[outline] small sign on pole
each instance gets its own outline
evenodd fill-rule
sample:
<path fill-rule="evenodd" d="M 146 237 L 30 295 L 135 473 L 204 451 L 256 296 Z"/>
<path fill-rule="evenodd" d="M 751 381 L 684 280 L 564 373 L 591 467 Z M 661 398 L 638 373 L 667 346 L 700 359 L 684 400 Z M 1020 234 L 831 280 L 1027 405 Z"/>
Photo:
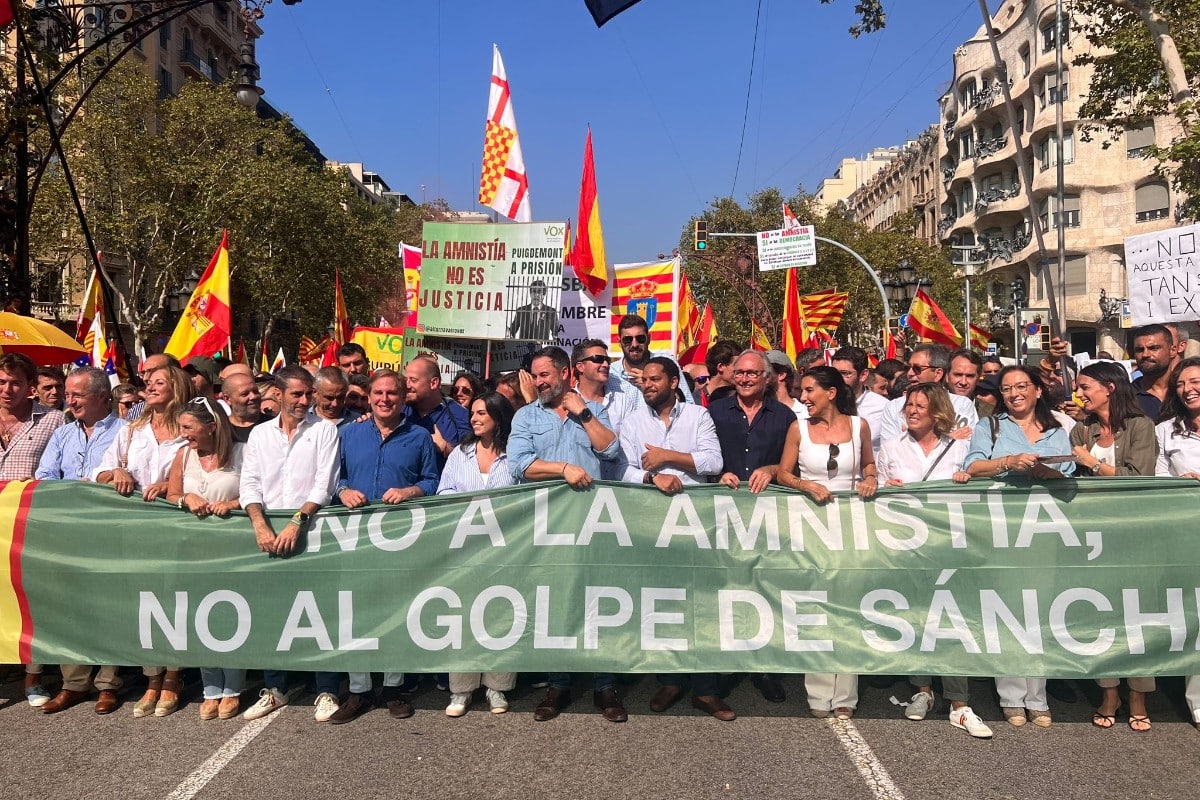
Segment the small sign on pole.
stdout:
<path fill-rule="evenodd" d="M 758 248 L 759 271 L 767 271 L 800 267 L 816 266 L 816 249 L 815 228 L 811 226 L 800 226 L 795 228 L 759 232 L 756 236 Z"/>

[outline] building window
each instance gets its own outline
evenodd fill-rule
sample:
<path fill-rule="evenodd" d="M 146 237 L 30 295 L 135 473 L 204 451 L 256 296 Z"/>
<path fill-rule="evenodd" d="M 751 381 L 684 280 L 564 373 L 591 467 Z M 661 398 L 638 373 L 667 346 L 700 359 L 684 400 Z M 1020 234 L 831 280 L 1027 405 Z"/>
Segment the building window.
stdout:
<path fill-rule="evenodd" d="M 1065 289 L 1067 295 L 1078 296 L 1087 294 L 1087 258 L 1083 255 L 1065 257 Z"/>
<path fill-rule="evenodd" d="M 974 154 L 974 148 L 973 135 L 969 132 L 960 136 L 960 159 L 964 159 L 971 158 Z"/>
<path fill-rule="evenodd" d="M 1126 130 L 1126 137 L 1127 157 L 1132 158 L 1143 158 L 1149 150 L 1155 143 L 1155 132 L 1153 120 L 1149 120 L 1141 126 L 1136 128 L 1130 128 Z"/>
<path fill-rule="evenodd" d="M 159 44 L 161 48 L 168 48 L 171 37 L 172 21 L 167 21 L 159 30 Z"/>
<path fill-rule="evenodd" d="M 64 302 L 63 268 L 56 264 L 40 262 L 35 262 L 31 275 L 32 291 L 32 301 L 36 303 L 43 303 L 55 306 Z"/>
<path fill-rule="evenodd" d="M 1135 191 L 1135 207 L 1136 211 L 1135 220 L 1139 223 L 1163 219 L 1167 218 L 1169 211 L 1169 190 L 1165 182 L 1151 182 L 1138 187 Z"/>
<path fill-rule="evenodd" d="M 1031 64 L 1030 48 L 1029 43 L 1022 45 L 1019 51 L 1019 56 L 1022 67 L 1022 75 L 1027 76 L 1030 74 Z"/>
<path fill-rule="evenodd" d="M 1042 44 L 1042 52 L 1047 53 L 1056 49 L 1056 28 L 1055 21 L 1052 19 L 1041 28 Z M 1065 48 L 1069 44 L 1070 28 L 1070 18 L 1064 15 L 1062 23 L 1063 44 Z"/>
<path fill-rule="evenodd" d="M 977 84 L 975 78 L 971 78 L 970 80 L 965 82 L 960 86 L 959 97 L 960 107 L 963 113 L 970 108 L 977 92 Z"/>
<path fill-rule="evenodd" d="M 1037 145 L 1040 169 L 1044 170 L 1057 165 L 1057 140 L 1055 134 L 1050 134 Z M 1066 131 L 1063 142 L 1063 164 L 1069 164 L 1074 162 L 1073 132 Z"/>
<path fill-rule="evenodd" d="M 228 6 L 223 2 L 218 2 L 214 7 L 215 16 L 218 23 L 223 26 L 228 27 L 229 19 L 230 18 Z"/>
<path fill-rule="evenodd" d="M 160 101 L 173 96 L 172 75 L 168 68 L 160 66 L 158 70 L 158 91 L 157 96 Z"/>
<path fill-rule="evenodd" d="M 1039 206 L 1039 214 L 1044 230 L 1053 230 L 1057 228 L 1058 220 L 1061 216 L 1065 228 L 1077 228 L 1081 225 L 1080 199 L 1079 195 L 1065 195 L 1062 213 L 1053 213 L 1057 206 L 1057 197 L 1052 195 L 1043 200 Z"/>
<path fill-rule="evenodd" d="M 1069 95 L 1069 72 L 1064 70 L 1061 77 L 1061 85 L 1057 73 L 1050 73 L 1045 76 L 1039 98 L 1041 108 L 1045 108 L 1047 105 L 1065 101 Z"/>

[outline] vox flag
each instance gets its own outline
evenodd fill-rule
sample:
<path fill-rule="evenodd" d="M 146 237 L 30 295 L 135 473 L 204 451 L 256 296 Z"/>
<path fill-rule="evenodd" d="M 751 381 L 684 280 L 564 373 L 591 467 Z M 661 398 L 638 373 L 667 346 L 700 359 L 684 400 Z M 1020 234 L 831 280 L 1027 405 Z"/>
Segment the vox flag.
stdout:
<path fill-rule="evenodd" d="M 210 356 L 224 349 L 230 341 L 231 319 L 229 292 L 229 263 L 227 233 L 225 230 L 220 244 L 192 295 L 170 340 L 165 348 L 165 352 L 176 357 L 184 365 L 193 356 Z"/>
<path fill-rule="evenodd" d="M 589 294 L 597 297 L 608 284 L 607 267 L 600 214 L 592 144 L 592 135 L 589 127 L 586 142 L 578 212 L 579 228 L 577 237 L 570 251 L 569 264 L 575 269 L 575 274 Z"/>
<path fill-rule="evenodd" d="M 959 347 L 962 341 L 960 334 L 943 311 L 923 289 L 919 287 L 911 304 L 908 315 L 909 319 L 908 326 L 922 338 L 954 348 Z"/>
<path fill-rule="evenodd" d="M 480 203 L 517 222 L 532 222 L 526 172 L 518 136 L 508 80 L 499 49 L 493 44 L 493 66 L 487 116 L 479 198 Z"/>

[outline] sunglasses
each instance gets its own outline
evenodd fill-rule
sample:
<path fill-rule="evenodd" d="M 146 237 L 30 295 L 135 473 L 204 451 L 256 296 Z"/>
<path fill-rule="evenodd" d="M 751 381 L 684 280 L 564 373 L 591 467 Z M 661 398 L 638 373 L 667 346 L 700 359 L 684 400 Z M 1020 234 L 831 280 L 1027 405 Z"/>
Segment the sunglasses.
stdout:
<path fill-rule="evenodd" d="M 926 370 L 935 369 L 934 367 L 926 365 L 908 364 L 907 369 L 912 372 L 919 376 Z"/>
<path fill-rule="evenodd" d="M 137 401 L 133 400 L 127 400 L 125 401 L 118 401 L 117 405 L 122 408 L 130 408 L 135 405 L 136 405 Z"/>
<path fill-rule="evenodd" d="M 580 363 L 587 362 L 597 364 L 597 365 L 609 363 L 609 358 L 605 355 L 597 354 L 579 358 L 576 363 Z"/>
<path fill-rule="evenodd" d="M 839 465 L 837 460 L 840 454 L 840 450 L 837 444 L 831 443 L 829 446 L 829 458 L 827 462 L 827 470 L 831 473 L 837 473 Z"/>
<path fill-rule="evenodd" d="M 458 386 L 453 388 L 453 392 L 456 394 L 473 394 L 473 389 L 469 386 Z"/>
<path fill-rule="evenodd" d="M 635 343 L 640 344 L 646 344 L 649 338 L 647 334 L 638 334 L 640 335 L 626 336 L 622 336 L 620 340 L 622 344 L 628 346 Z"/>
<path fill-rule="evenodd" d="M 710 376 L 706 375 L 700 376 L 694 378 L 695 383 L 699 385 L 705 385 L 709 380 Z"/>
<path fill-rule="evenodd" d="M 208 414 L 215 419 L 218 417 L 207 397 L 200 396 L 191 400 L 188 405 L 193 406 L 200 406 L 207 410 Z"/>

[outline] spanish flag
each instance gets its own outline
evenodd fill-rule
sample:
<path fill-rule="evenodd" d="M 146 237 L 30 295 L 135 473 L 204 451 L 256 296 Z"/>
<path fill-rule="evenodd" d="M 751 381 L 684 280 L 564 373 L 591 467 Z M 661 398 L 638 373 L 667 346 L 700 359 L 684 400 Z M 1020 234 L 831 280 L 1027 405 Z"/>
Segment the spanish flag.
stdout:
<path fill-rule="evenodd" d="M 185 365 L 190 358 L 197 356 L 210 356 L 223 350 L 230 342 L 231 320 L 229 289 L 229 263 L 227 233 L 225 230 L 219 247 L 202 276 L 188 303 L 172 336 L 164 350 Z"/>
<path fill-rule="evenodd" d="M 786 276 L 783 312 L 783 326 L 782 343 L 784 351 L 792 361 L 806 345 L 810 332 L 801 308 L 801 301 L 798 284 L 798 269 L 789 269 Z"/>
<path fill-rule="evenodd" d="M 592 135 L 589 127 L 586 142 L 578 212 L 579 230 L 571 249 L 568 262 L 574 269 L 576 276 L 582 283 L 586 291 L 594 296 L 598 296 L 608 284 L 607 267 L 599 207 L 592 143 Z"/>
<path fill-rule="evenodd" d="M 970 346 L 975 349 L 986 352 L 991 336 L 989 331 L 973 324 L 968 324 L 970 339 Z"/>
<path fill-rule="evenodd" d="M 923 288 L 919 288 L 911 304 L 908 314 L 909 321 L 908 326 L 922 338 L 954 348 L 959 347 L 962 339 L 959 333 L 942 310 L 925 291 Z"/>
<path fill-rule="evenodd" d="M 335 266 L 335 306 L 333 336 L 339 345 L 350 341 L 351 329 L 340 281 L 340 272 Z"/>
<path fill-rule="evenodd" d="M 752 349 L 764 352 L 772 349 L 770 339 L 766 333 L 756 320 L 751 318 L 750 340 L 749 344 Z"/>
<path fill-rule="evenodd" d="M 678 321 L 677 341 L 674 349 L 674 353 L 683 353 L 698 343 L 701 321 L 701 314 L 691 290 L 687 274 L 681 271 L 676 307 L 679 316 Z"/>

